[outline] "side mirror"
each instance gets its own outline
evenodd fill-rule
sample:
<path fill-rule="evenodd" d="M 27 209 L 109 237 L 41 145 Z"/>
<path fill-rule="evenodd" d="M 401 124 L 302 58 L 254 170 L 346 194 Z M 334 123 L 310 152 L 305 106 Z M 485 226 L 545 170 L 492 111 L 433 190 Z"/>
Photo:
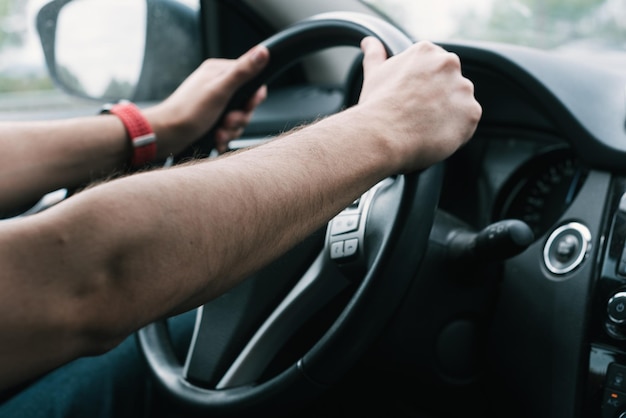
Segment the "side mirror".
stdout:
<path fill-rule="evenodd" d="M 202 58 L 200 31 L 198 11 L 180 2 L 173 0 L 53 0 L 42 7 L 37 16 L 37 27 L 49 73 L 56 84 L 71 95 L 103 101 L 127 99 L 139 102 L 165 99 L 201 62 Z"/>

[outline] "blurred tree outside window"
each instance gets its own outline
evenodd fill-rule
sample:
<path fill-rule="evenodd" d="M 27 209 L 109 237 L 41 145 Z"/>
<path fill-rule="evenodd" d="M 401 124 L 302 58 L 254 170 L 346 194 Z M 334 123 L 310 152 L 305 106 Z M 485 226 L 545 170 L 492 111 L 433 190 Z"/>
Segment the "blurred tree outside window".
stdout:
<path fill-rule="evenodd" d="M 362 0 L 367 4 L 381 11 L 410 33 L 417 39 L 427 39 L 435 41 L 460 40 L 474 40 L 503 42 L 552 50 L 559 49 L 573 50 L 579 48 L 611 51 L 622 53 L 626 51 L 626 0 L 425 0 Z"/>
<path fill-rule="evenodd" d="M 34 27 L 34 9 L 43 3 L 39 0 L 0 0 L 0 94 L 14 92 L 49 90 L 54 88 L 46 70 L 43 56 Z"/>

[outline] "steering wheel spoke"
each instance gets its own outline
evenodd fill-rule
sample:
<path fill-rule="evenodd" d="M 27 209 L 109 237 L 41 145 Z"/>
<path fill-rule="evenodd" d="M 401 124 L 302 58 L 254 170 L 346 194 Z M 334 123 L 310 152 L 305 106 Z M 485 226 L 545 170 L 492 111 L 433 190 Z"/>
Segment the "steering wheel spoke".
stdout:
<path fill-rule="evenodd" d="M 293 289 L 259 329 L 218 384 L 217 388 L 222 389 L 246 384 L 257 381 L 267 366 L 288 340 L 302 325 L 350 284 L 349 280 L 339 271 L 334 263 L 329 262 L 326 254 L 322 251 L 306 273 Z"/>

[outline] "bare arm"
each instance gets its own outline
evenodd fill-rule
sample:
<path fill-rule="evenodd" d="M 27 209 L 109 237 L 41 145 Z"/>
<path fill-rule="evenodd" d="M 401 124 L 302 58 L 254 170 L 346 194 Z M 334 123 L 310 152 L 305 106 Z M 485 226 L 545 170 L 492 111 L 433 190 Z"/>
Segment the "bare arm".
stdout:
<path fill-rule="evenodd" d="M 60 188 L 78 186 L 111 174 L 116 170 L 122 169 L 130 159 L 132 149 L 122 122 L 113 114 L 53 121 L 21 122 L 0 122 L 0 167 L 2 171 L 0 178 L 0 211 L 31 203 L 45 194 Z M 224 96 L 229 94 L 233 87 L 222 84 L 223 77 L 234 69 L 241 68 L 241 74 L 237 81 L 242 83 L 255 74 L 263 65 L 247 66 L 247 62 L 257 52 L 253 50 L 237 61 L 212 59 L 205 62 L 164 102 L 143 111 L 157 137 L 157 158 L 163 160 L 170 155 L 176 155 L 209 130 L 217 121 L 223 107 Z M 216 133 L 216 146 L 221 152 L 225 149 L 229 140 L 239 136 L 256 106 L 264 99 L 266 93 L 264 87 L 250 101 L 246 109 L 229 113 Z"/>
<path fill-rule="evenodd" d="M 270 262 L 312 232 L 375 183 L 391 174 L 423 168 L 451 154 L 472 135 L 481 112 L 470 82 L 460 76 L 458 59 L 429 44 L 419 44 L 405 53 L 386 61 L 381 45 L 372 41 L 365 43 L 366 84 L 360 105 L 265 145 L 207 162 L 136 175 L 95 187 L 37 216 L 0 225 L 0 333 L 7 343 L 0 345 L 0 387 L 10 385 L 81 355 L 107 350 L 133 331 L 158 318 L 196 306 L 226 291 L 253 271 Z"/>

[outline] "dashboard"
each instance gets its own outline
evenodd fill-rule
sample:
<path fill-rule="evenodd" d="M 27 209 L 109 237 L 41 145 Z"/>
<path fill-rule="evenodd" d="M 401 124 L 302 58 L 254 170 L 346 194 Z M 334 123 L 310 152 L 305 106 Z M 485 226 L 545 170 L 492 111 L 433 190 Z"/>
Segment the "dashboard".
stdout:
<path fill-rule="evenodd" d="M 486 134 L 473 139 L 471 143 L 452 158 L 448 168 L 450 179 L 444 188 L 441 207 L 478 227 L 482 227 L 490 223 L 506 219 L 518 219 L 527 223 L 537 238 L 545 234 L 577 196 L 588 174 L 589 170 L 566 142 L 558 138 L 540 133 L 507 131 Z M 471 205 L 459 207 L 457 199 L 461 193 L 468 193 L 467 188 L 472 188 L 473 213 L 469 213 Z M 473 181 L 476 185 L 463 184 L 463 171 L 474 171 Z"/>
<path fill-rule="evenodd" d="M 483 108 L 483 118 L 473 139 L 445 162 L 445 176 L 438 210 L 466 230 L 478 232 L 499 221 L 514 219 L 527 223 L 535 238 L 521 254 L 487 264 L 465 264 L 449 258 L 445 246 L 445 228 L 438 227 L 436 219 L 425 264 L 414 286 L 385 339 L 381 353 L 394 352 L 395 360 L 381 360 L 385 367 L 416 379 L 420 389 L 433 404 L 429 408 L 454 417 L 458 404 L 442 407 L 451 396 L 486 416 L 535 417 L 623 417 L 626 412 L 626 184 L 623 165 L 626 142 L 626 104 L 623 94 L 626 77 L 590 67 L 586 77 L 546 53 L 536 55 L 527 50 L 499 50 L 490 46 L 482 50 L 458 44 L 446 46 L 461 57 L 466 75 L 474 82 L 477 97 Z M 428 323 L 408 324 L 400 318 L 428 318 Z M 478 397 L 484 402 L 476 407 Z"/>
<path fill-rule="evenodd" d="M 578 193 L 588 173 L 573 152 L 565 147 L 555 147 L 541 150 L 526 161 L 515 170 L 501 187 L 494 205 L 494 220 L 507 219 L 520 219 L 529 225 L 535 236 L 540 236 L 547 232 L 571 203 Z"/>

